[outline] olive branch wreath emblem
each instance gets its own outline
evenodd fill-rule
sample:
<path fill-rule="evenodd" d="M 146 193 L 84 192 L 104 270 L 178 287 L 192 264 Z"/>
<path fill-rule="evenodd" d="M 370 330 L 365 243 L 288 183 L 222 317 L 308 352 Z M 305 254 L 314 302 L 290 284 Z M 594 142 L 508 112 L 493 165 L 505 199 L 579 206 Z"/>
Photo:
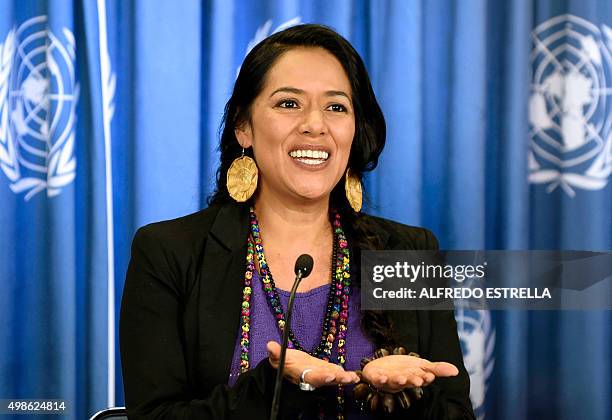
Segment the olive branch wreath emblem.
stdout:
<path fill-rule="evenodd" d="M 5 39 L 0 45 L 0 168 L 10 182 L 9 188 L 15 193 L 25 193 L 24 200 L 28 201 L 37 194 L 46 190 L 48 197 L 58 196 L 63 188 L 72 182 L 76 175 L 76 159 L 74 155 L 75 143 L 75 126 L 76 114 L 75 109 L 79 94 L 79 84 L 74 83 L 69 111 L 58 135 L 60 140 L 51 145 L 47 119 L 36 134 L 46 139 L 44 150 L 20 143 L 19 135 L 16 131 L 20 128 L 18 122 L 14 121 L 11 114 L 10 103 L 12 77 L 17 77 L 14 66 L 17 60 L 17 54 L 23 54 L 23 45 L 18 45 L 19 30 L 42 24 L 45 28 L 38 31 L 39 37 L 47 36 L 50 45 L 57 49 L 62 48 L 61 54 L 64 60 L 74 60 L 76 49 L 74 36 L 68 28 L 62 28 L 66 42 L 62 44 L 46 26 L 47 17 L 42 15 L 27 20 L 17 29 L 10 30 Z M 20 150 L 20 146 L 44 160 L 44 164 L 29 162 Z M 45 64 L 51 73 L 62 75 L 56 61 L 51 58 Z"/>

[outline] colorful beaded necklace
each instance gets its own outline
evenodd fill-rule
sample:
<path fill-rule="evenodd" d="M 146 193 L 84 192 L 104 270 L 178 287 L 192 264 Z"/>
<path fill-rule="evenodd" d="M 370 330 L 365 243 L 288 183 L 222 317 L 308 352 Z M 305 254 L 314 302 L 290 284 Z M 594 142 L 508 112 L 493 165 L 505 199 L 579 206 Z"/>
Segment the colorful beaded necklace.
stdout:
<path fill-rule="evenodd" d="M 322 335 L 321 340 L 317 348 L 307 353 L 327 361 L 331 360 L 332 350 L 337 337 L 337 356 L 336 363 L 344 368 L 346 360 L 346 341 L 349 299 L 351 290 L 350 263 L 348 244 L 342 228 L 339 213 L 333 212 L 333 231 L 334 235 L 332 261 L 332 282 L 325 315 L 322 325 Z M 250 303 L 252 291 L 252 281 L 255 270 L 255 255 L 259 264 L 259 274 L 269 307 L 276 319 L 281 334 L 285 324 L 285 317 L 278 292 L 265 258 L 258 222 L 254 210 L 250 207 L 250 222 L 251 234 L 248 240 L 241 318 L 241 349 L 240 372 L 243 373 L 249 370 L 250 323 Z M 343 387 L 339 384 L 337 398 L 337 419 L 344 419 L 344 398 Z M 307 352 L 299 343 L 293 332 L 290 329 L 288 347 Z"/>

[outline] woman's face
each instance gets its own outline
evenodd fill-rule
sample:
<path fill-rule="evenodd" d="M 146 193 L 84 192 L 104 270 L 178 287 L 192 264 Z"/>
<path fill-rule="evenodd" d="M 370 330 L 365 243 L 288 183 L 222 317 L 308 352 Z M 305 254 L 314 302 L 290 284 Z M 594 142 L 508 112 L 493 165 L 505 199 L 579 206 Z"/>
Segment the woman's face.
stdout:
<path fill-rule="evenodd" d="M 259 171 L 259 194 L 273 194 L 282 200 L 308 200 L 327 199 L 346 169 L 355 130 L 355 120 L 351 97 L 350 83 L 341 64 L 332 54 L 321 48 L 297 48 L 284 53 L 268 72 L 264 88 L 251 106 L 251 119 L 236 129 L 236 135 L 243 148 L 252 147 Z"/>

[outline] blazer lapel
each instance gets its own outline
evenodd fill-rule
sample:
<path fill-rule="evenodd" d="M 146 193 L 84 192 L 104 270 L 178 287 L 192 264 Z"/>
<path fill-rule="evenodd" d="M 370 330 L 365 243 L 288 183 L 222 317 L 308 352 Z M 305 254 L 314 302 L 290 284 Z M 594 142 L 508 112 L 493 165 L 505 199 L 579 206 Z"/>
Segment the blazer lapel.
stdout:
<path fill-rule="evenodd" d="M 201 278 L 199 317 L 199 350 L 200 368 L 199 377 L 204 379 L 203 384 L 212 384 L 227 383 L 239 327 L 241 299 L 246 253 L 246 243 L 248 232 L 248 207 L 229 204 L 221 207 L 210 230 L 205 249 Z"/>

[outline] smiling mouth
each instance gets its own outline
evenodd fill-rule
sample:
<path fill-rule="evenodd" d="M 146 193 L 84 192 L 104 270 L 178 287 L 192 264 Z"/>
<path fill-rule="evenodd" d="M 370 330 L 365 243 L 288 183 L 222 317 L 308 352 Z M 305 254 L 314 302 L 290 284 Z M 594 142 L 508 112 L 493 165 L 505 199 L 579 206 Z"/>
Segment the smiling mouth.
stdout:
<path fill-rule="evenodd" d="M 313 166 L 322 164 L 326 162 L 329 157 L 329 153 L 325 151 L 321 150 L 300 149 L 289 152 L 289 156 L 298 161 L 305 164 Z"/>

